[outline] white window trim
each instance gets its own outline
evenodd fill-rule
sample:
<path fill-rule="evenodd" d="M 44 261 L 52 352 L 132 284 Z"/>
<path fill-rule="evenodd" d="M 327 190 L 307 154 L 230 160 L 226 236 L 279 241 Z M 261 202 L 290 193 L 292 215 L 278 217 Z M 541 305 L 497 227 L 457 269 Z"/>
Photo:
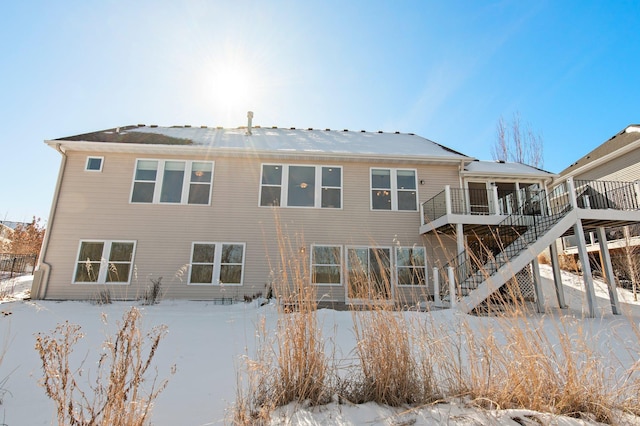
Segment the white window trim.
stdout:
<path fill-rule="evenodd" d="M 389 277 L 390 297 L 384 302 L 389 303 L 394 303 L 396 282 L 395 283 L 394 269 L 395 261 L 394 257 L 395 253 L 391 246 L 377 246 L 355 245 L 347 245 L 344 249 L 344 278 L 343 278 L 345 289 L 345 300 L 351 303 L 369 303 L 371 299 L 353 298 L 349 298 L 349 262 L 348 255 L 350 249 L 368 249 L 366 250 L 376 249 L 389 250 Z"/>
<path fill-rule="evenodd" d="M 130 285 L 135 262 L 135 257 L 137 244 L 137 240 L 111 240 L 89 239 L 83 239 L 79 241 L 78 248 L 75 259 L 75 265 L 72 278 L 72 284 L 85 285 Z M 129 275 L 126 282 L 106 282 L 108 270 L 108 258 L 111 251 L 111 247 L 113 243 L 133 243 L 132 256 L 130 264 Z M 80 264 L 79 257 L 83 242 L 84 243 L 104 243 L 100 264 L 100 268 L 97 281 L 93 282 L 79 281 L 75 280 L 78 270 Z"/>
<path fill-rule="evenodd" d="M 258 198 L 258 207 L 274 207 L 261 205 L 263 187 L 273 187 L 280 186 L 281 193 L 280 198 L 280 208 L 324 209 L 333 210 L 343 210 L 344 180 L 343 166 L 310 164 L 293 164 L 271 163 L 261 163 L 260 188 Z M 288 206 L 288 191 L 289 167 L 315 167 L 314 206 Z M 330 207 L 322 207 L 322 188 L 335 189 L 340 189 L 340 208 Z M 262 184 L 264 166 L 278 166 L 282 167 L 281 181 L 280 185 L 272 184 Z M 340 169 L 340 173 L 341 183 L 340 187 L 326 186 L 322 185 L 322 168 L 333 168 Z M 286 205 L 282 203 L 286 201 Z"/>
<path fill-rule="evenodd" d="M 314 247 L 327 247 L 338 248 L 340 251 L 339 258 L 341 262 L 344 261 L 344 251 L 342 245 L 324 244 L 311 244 L 311 252 L 309 258 L 311 275 L 310 273 L 310 284 L 317 286 L 330 287 L 339 287 L 344 285 L 344 279 L 345 269 L 343 264 L 320 264 L 314 263 Z M 327 283 L 313 283 L 313 271 L 314 266 L 338 266 L 340 271 L 340 282 L 335 284 Z"/>
<path fill-rule="evenodd" d="M 144 205 L 154 205 L 158 204 L 163 205 L 178 205 L 201 206 L 211 206 L 212 200 L 212 195 L 214 179 L 215 161 L 197 160 L 169 159 L 145 158 L 136 158 L 134 164 L 132 182 L 129 198 L 129 204 Z M 137 166 L 139 161 L 158 161 L 158 167 L 156 171 L 156 175 L 153 198 L 151 202 L 136 202 L 132 201 L 133 193 L 136 181 L 136 176 Z M 165 164 L 172 161 L 185 163 L 185 173 L 184 177 L 180 203 L 170 202 L 161 202 L 160 200 L 164 176 Z M 211 179 L 209 191 L 209 202 L 206 204 L 188 203 L 188 199 L 191 181 L 191 175 L 193 162 L 198 163 L 208 163 L 212 165 L 211 175 Z M 153 182 L 151 181 L 138 181 L 141 182 Z M 195 183 L 199 185 L 204 183 Z"/>
<path fill-rule="evenodd" d="M 402 246 L 394 248 L 394 265 L 395 281 L 397 286 L 403 288 L 424 288 L 428 285 L 429 281 L 426 252 L 426 248 L 423 246 L 413 245 L 415 246 Z M 425 282 L 423 285 L 415 284 L 400 284 L 398 277 L 399 276 L 398 272 L 399 268 L 408 268 L 410 267 L 400 266 L 398 262 L 398 255 L 397 251 L 401 249 L 418 249 L 418 248 L 423 250 L 424 262 L 424 272 Z"/>
<path fill-rule="evenodd" d="M 238 287 L 243 286 L 244 281 L 245 269 L 246 247 L 246 243 L 236 242 L 221 242 L 201 241 L 192 242 L 189 262 L 187 286 L 205 286 L 212 287 L 210 286 L 221 287 L 231 286 Z M 213 268 L 212 283 L 191 283 L 191 276 L 193 261 L 193 252 L 196 244 L 205 245 L 214 245 L 215 247 Z M 241 245 L 243 248 L 241 268 L 241 276 L 240 283 L 220 283 L 220 276 L 222 252 L 222 245 Z M 198 264 L 210 264 L 208 263 L 195 263 Z"/>
<path fill-rule="evenodd" d="M 85 171 L 89 172 L 98 173 L 102 172 L 104 161 L 104 157 L 102 156 L 87 156 L 85 164 Z M 91 159 L 99 159 L 100 161 L 100 168 L 98 169 L 89 169 L 89 163 Z"/>
<path fill-rule="evenodd" d="M 418 175 L 417 169 L 405 168 L 374 167 L 371 167 L 369 174 L 370 182 L 369 186 L 370 208 L 371 211 L 384 211 L 407 212 L 415 212 L 419 210 Z M 390 196 L 392 205 L 391 210 L 381 209 L 374 209 L 373 206 L 373 178 L 372 171 L 375 170 L 390 170 Z M 398 192 L 408 191 L 410 190 L 399 190 L 397 187 L 397 171 L 413 171 L 414 173 L 416 198 L 415 207 L 413 210 L 398 210 Z"/>

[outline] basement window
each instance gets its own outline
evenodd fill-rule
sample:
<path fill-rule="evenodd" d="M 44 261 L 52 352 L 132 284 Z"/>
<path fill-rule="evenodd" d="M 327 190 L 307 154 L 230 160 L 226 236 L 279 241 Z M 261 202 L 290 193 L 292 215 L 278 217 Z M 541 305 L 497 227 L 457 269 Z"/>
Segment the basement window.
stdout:
<path fill-rule="evenodd" d="M 82 240 L 80 244 L 77 257 L 73 283 L 94 284 L 126 284 L 130 283 L 136 241 L 88 240 Z"/>

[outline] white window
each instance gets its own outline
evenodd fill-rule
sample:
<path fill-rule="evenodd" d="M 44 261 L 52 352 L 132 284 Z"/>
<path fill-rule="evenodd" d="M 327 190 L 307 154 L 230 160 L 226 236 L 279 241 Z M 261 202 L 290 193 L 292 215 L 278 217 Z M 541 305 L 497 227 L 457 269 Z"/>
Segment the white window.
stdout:
<path fill-rule="evenodd" d="M 342 250 L 341 246 L 316 245 L 312 245 L 311 249 L 312 251 L 311 261 L 312 269 L 312 283 L 318 285 L 342 285 Z"/>
<path fill-rule="evenodd" d="M 85 240 L 80 242 L 73 282 L 78 283 L 113 284 L 128 284 L 130 281 L 136 242 L 132 241 L 90 240 Z"/>
<path fill-rule="evenodd" d="M 202 285 L 242 285 L 243 279 L 245 248 L 245 243 L 196 242 L 192 244 L 192 250 L 189 277 L 189 284 Z"/>
<path fill-rule="evenodd" d="M 87 157 L 85 168 L 86 171 L 101 172 L 102 170 L 103 161 L 103 157 L 95 157 L 89 156 L 91 157 Z"/>
<path fill-rule="evenodd" d="M 183 204 L 210 205 L 214 162 L 170 160 L 137 159 L 131 197 L 131 203 L 162 203 Z"/>
<path fill-rule="evenodd" d="M 391 252 L 390 248 L 372 247 L 347 247 L 347 298 L 352 299 L 385 300 L 391 297 L 392 288 L 391 269 L 390 267 L 391 263 L 390 258 Z"/>
<path fill-rule="evenodd" d="M 262 168 L 260 195 L 260 206 L 310 207 L 321 208 L 342 208 L 342 168 L 335 166 L 264 164 Z"/>
<path fill-rule="evenodd" d="M 396 265 L 397 283 L 402 286 L 421 285 L 426 285 L 426 281 L 427 277 L 426 272 L 426 264 L 425 251 L 424 247 L 414 246 L 412 247 L 396 247 Z"/>
<path fill-rule="evenodd" d="M 416 170 L 410 169 L 389 169 L 371 168 L 371 207 L 373 210 L 414 211 L 418 211 L 417 200 Z"/>

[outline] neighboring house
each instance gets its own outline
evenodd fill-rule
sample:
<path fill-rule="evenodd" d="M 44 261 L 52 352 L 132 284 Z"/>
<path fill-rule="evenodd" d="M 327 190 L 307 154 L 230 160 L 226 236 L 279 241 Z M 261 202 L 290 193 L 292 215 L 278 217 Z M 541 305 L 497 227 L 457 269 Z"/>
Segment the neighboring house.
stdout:
<path fill-rule="evenodd" d="M 616 182 L 621 181 L 636 182 L 640 180 L 640 125 L 630 125 L 565 169 L 560 174 L 557 182 L 561 182 L 571 177 L 576 181 L 601 181 L 602 193 L 614 193 L 618 186 Z M 640 226 L 636 225 L 622 227 L 611 227 L 606 229 L 607 246 L 616 267 L 616 274 L 628 276 L 629 271 L 621 271 L 628 262 L 627 255 L 632 254 L 636 264 L 640 253 Z M 600 247 L 598 236 L 595 232 L 590 232 L 585 235 L 587 251 L 592 253 L 598 262 Z M 577 241 L 574 235 L 562 239 L 562 249 L 565 254 L 572 255 L 577 254 Z M 594 202 L 594 193 L 584 193 L 579 201 L 584 204 Z M 634 189 L 636 193 L 640 193 L 640 188 L 636 185 Z"/>
<path fill-rule="evenodd" d="M 25 222 L 8 221 L 4 220 L 0 220 L 0 247 L 11 242 L 14 232 L 18 226 L 27 227 L 29 224 Z"/>
<path fill-rule="evenodd" d="M 92 299 L 107 290 L 114 299 L 139 299 L 152 281 L 162 277 L 164 297 L 198 300 L 240 299 L 283 289 L 277 284 L 298 278 L 315 289 L 320 303 L 355 304 L 382 299 L 409 306 L 441 298 L 470 312 L 517 273 L 535 261 L 535 256 L 579 220 L 571 193 L 555 191 L 550 203 L 553 174 L 520 164 L 479 161 L 414 134 L 337 130 L 251 127 L 251 114 L 247 128 L 129 126 L 47 141 L 63 157 L 32 297 L 40 299 Z M 634 221 L 626 210 L 611 220 Z M 478 268 L 468 266 L 471 259 L 483 259 Z M 483 281 L 477 269 L 490 272 Z M 446 284 L 454 276 L 458 288 Z"/>
<path fill-rule="evenodd" d="M 3 247 L 11 242 L 11 237 L 14 231 L 14 229 L 6 223 L 4 221 L 0 221 L 0 247 Z"/>

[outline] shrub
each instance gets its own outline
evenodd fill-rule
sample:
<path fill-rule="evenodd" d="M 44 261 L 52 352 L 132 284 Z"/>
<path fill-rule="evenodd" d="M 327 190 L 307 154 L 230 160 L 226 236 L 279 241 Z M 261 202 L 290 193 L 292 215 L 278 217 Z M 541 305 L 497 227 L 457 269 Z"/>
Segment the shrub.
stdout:
<path fill-rule="evenodd" d="M 154 305 L 159 303 L 162 296 L 162 284 L 161 286 L 162 277 L 158 277 L 157 279 L 150 278 L 151 284 L 144 293 L 142 297 L 142 305 Z"/>
<path fill-rule="evenodd" d="M 95 383 L 89 386 L 89 390 L 84 390 L 80 384 L 81 368 L 74 368 L 71 360 L 73 351 L 79 340 L 83 338 L 80 326 L 67 322 L 60 324 L 49 334 L 37 334 L 35 347 L 41 359 L 44 376 L 40 382 L 49 398 L 53 400 L 56 406 L 58 422 L 65 425 L 117 425 L 128 426 L 148 424 L 153 402 L 166 387 L 167 379 L 157 383 L 157 374 L 151 381 L 151 388 L 145 393 L 141 386 L 148 381 L 147 373 L 160 342 L 166 332 L 166 327 L 156 327 L 144 337 L 140 328 L 141 314 L 135 307 L 123 315 L 123 321 L 115 335 L 107 337 L 104 343 L 104 351 L 99 358 Z"/>

